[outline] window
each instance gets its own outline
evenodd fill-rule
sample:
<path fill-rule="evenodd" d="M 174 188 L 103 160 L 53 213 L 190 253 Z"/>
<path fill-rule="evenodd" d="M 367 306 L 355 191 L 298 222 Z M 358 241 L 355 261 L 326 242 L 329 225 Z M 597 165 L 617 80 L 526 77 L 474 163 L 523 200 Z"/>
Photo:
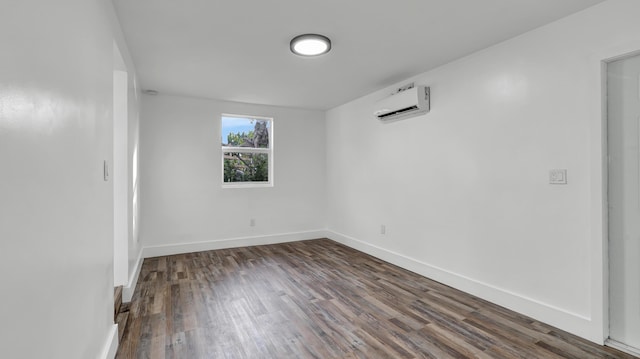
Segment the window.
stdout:
<path fill-rule="evenodd" d="M 273 119 L 264 117 L 223 114 L 221 118 L 223 182 L 223 187 L 267 187 L 273 185 L 273 150 L 272 146 L 273 130 Z"/>

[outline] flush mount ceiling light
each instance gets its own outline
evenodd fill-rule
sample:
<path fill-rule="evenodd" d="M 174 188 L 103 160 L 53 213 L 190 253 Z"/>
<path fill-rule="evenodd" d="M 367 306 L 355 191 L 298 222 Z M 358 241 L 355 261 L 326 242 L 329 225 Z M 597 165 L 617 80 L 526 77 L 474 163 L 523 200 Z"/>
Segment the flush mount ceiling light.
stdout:
<path fill-rule="evenodd" d="M 322 35 L 314 34 L 304 34 L 295 37 L 291 40 L 290 44 L 290 48 L 293 53 L 298 55 L 305 56 L 316 56 L 324 54 L 330 51 L 331 47 L 331 43 L 330 39 Z"/>

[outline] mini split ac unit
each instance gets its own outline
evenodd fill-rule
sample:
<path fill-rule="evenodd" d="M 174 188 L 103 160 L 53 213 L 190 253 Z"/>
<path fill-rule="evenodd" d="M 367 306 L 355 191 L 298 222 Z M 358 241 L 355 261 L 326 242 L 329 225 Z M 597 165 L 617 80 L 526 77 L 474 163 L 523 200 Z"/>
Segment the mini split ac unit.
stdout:
<path fill-rule="evenodd" d="M 374 114 L 379 120 L 384 121 L 398 120 L 421 115 L 430 111 L 430 88 L 425 86 L 414 86 L 411 84 L 400 89 L 395 93 L 390 96 L 383 99 L 376 103 Z"/>

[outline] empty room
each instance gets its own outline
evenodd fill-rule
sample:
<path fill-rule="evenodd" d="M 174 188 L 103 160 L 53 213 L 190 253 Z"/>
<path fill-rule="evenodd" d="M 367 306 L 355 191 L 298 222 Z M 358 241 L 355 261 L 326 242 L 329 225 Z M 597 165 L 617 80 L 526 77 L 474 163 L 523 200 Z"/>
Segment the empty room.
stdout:
<path fill-rule="evenodd" d="M 0 309 L 0 357 L 9 359 L 328 358 L 640 358 L 640 0 L 409 0 L 393 1 L 39 0 L 2 0 L 0 19 L 0 264 L 2 271 Z"/>

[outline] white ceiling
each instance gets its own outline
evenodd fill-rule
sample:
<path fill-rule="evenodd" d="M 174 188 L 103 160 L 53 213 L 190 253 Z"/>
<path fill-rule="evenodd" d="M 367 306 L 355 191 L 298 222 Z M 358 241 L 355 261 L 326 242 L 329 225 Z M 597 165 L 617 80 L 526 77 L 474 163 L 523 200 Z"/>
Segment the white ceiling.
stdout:
<path fill-rule="evenodd" d="M 113 0 L 143 88 L 166 93 L 252 103 L 315 109 L 328 109 L 543 25 L 603 1 L 597 0 L 275 0 Z M 333 47 L 331 53 L 315 58 L 301 58 L 289 52 L 289 40 L 302 33 L 319 33 L 331 38 Z"/>

